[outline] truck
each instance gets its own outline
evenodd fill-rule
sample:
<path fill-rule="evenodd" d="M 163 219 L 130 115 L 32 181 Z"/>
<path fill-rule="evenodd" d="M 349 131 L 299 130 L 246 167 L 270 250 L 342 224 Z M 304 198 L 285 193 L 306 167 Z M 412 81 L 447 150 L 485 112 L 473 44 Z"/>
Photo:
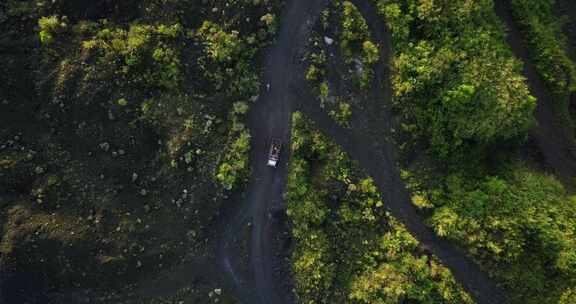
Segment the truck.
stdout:
<path fill-rule="evenodd" d="M 271 143 L 268 155 L 267 166 L 274 167 L 276 167 L 278 163 L 280 155 L 281 147 L 281 141 L 276 138 L 271 139 Z"/>

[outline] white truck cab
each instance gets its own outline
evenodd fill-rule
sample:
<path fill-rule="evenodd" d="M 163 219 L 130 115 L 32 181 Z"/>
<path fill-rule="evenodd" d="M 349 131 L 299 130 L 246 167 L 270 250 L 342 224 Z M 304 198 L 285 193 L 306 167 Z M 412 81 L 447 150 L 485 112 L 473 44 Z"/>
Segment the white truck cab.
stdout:
<path fill-rule="evenodd" d="M 267 165 L 268 166 L 272 167 L 276 167 L 278 163 L 280 154 L 281 146 L 281 142 L 279 139 L 273 138 L 275 139 L 272 139 L 268 156 Z"/>

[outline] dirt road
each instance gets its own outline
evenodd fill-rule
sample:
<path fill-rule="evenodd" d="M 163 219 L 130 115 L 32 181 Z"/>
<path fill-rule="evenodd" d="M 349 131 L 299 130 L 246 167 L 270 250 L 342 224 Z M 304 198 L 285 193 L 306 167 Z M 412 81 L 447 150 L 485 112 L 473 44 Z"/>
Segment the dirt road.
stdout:
<path fill-rule="evenodd" d="M 344 129 L 340 127 L 319 107 L 319 103 L 306 87 L 306 81 L 300 78 L 298 83 L 294 85 L 294 99 L 300 100 L 300 109 L 316 122 L 317 126 L 338 144 L 354 159 L 358 160 L 360 165 L 374 180 L 383 196 L 383 200 L 394 217 L 401 221 L 414 237 L 418 239 L 422 246 L 440 259 L 442 263 L 451 270 L 455 278 L 473 297 L 477 303 L 505 303 L 505 296 L 503 292 L 491 278 L 484 272 L 461 250 L 452 243 L 436 236 L 433 230 L 426 225 L 411 201 L 410 195 L 400 177 L 396 161 L 396 154 L 394 145 L 386 140 L 387 136 L 370 130 L 385 130 L 384 134 L 389 132 L 391 115 L 387 106 L 391 104 L 392 89 L 389 76 L 390 72 L 389 64 L 391 53 L 391 42 L 389 33 L 383 19 L 376 14 L 377 10 L 370 2 L 361 0 L 352 0 L 353 4 L 357 7 L 366 20 L 372 33 L 372 39 L 377 42 L 380 50 L 380 60 L 376 69 L 375 77 L 366 110 L 360 112 L 357 120 L 367 122 L 367 129 L 358 128 Z"/>
<path fill-rule="evenodd" d="M 310 27 L 319 13 L 323 5 L 323 0 L 294 0 L 287 2 L 277 41 L 269 53 L 264 67 L 263 86 L 270 85 L 270 90 L 264 90 L 249 112 L 249 127 L 252 138 L 250 160 L 252 175 L 247 191 L 246 199 L 248 203 L 239 208 L 232 224 L 228 226 L 219 246 L 219 262 L 224 270 L 230 274 L 238 293 L 244 294 L 243 301 L 248 304 L 257 304 L 286 303 L 284 292 L 273 278 L 273 256 L 271 247 L 273 240 L 271 211 L 282 206 L 287 174 L 287 161 L 289 157 L 290 128 L 291 124 L 292 101 L 289 97 L 289 84 L 294 76 L 298 51 L 304 47 Z M 234 261 L 240 261 L 238 250 L 232 250 L 231 244 L 248 221 L 251 223 L 249 272 L 246 279 L 241 278 L 238 271 L 239 265 L 234 265 Z M 271 138 L 279 138 L 284 144 L 280 162 L 277 168 L 266 167 L 267 153 Z M 245 288 L 254 288 L 255 294 L 247 294 Z M 253 278 L 253 284 L 248 282 Z"/>
<path fill-rule="evenodd" d="M 270 211 L 281 206 L 286 182 L 286 162 L 289 158 L 289 146 L 285 144 L 279 168 L 273 169 L 265 166 L 267 150 L 271 137 L 280 137 L 284 143 L 290 143 L 290 120 L 294 102 L 298 101 L 298 108 L 315 121 L 319 128 L 337 143 L 354 159 L 358 160 L 360 164 L 375 181 L 389 209 L 421 243 L 423 247 L 438 257 L 452 272 L 456 278 L 479 304 L 505 303 L 504 294 L 490 278 L 460 250 L 453 244 L 436 236 L 430 227 L 426 226 L 411 202 L 409 193 L 400 178 L 395 159 L 394 146 L 382 137 L 376 141 L 363 129 L 342 129 L 320 108 L 318 100 L 311 94 L 303 75 L 302 66 L 293 60 L 304 45 L 309 27 L 322 6 L 322 0 L 295 0 L 288 3 L 277 43 L 271 51 L 265 66 L 264 83 L 270 83 L 272 90 L 264 93 L 251 110 L 249 126 L 252 136 L 251 164 L 252 176 L 247 191 L 246 204 L 239 208 L 220 242 L 219 259 L 221 266 L 228 274 L 244 303 L 285 303 L 290 302 L 272 273 L 273 255 L 271 251 L 272 236 Z M 372 129 L 387 129 L 390 115 L 384 106 L 390 104 L 391 90 L 388 70 L 390 39 L 383 21 L 376 15 L 374 7 L 366 1 L 353 0 L 367 20 L 381 49 L 381 58 L 370 103 L 376 111 L 366 111 L 364 118 Z M 249 273 L 240 274 L 238 262 L 240 253 L 230 245 L 247 222 L 251 222 Z M 246 292 L 250 288 L 254 293 Z"/>

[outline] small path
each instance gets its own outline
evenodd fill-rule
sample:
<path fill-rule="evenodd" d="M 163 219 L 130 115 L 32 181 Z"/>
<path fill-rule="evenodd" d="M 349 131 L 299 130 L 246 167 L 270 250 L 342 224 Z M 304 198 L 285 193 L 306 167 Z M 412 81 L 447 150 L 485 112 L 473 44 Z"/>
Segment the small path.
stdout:
<path fill-rule="evenodd" d="M 518 28 L 513 18 L 510 4 L 510 0 L 499 0 L 495 1 L 495 11 L 497 15 L 508 29 L 508 34 L 506 39 L 515 56 L 523 61 L 523 73 L 526 78 L 531 94 L 538 99 L 535 114 L 537 125 L 531 132 L 539 147 L 546 161 L 552 168 L 558 177 L 569 190 L 574 191 L 574 179 L 576 176 L 576 158 L 574 154 L 576 151 L 574 144 L 575 140 L 573 131 L 562 125 L 558 119 L 552 105 L 553 99 L 551 94 L 539 75 L 531 59 L 522 39 L 522 34 Z"/>

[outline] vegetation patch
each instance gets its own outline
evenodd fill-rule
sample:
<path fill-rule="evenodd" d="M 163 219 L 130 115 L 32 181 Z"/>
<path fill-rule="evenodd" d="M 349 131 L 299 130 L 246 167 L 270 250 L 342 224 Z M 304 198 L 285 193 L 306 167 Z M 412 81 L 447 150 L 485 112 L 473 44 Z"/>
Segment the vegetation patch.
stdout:
<path fill-rule="evenodd" d="M 292 156 L 288 182 L 288 214 L 293 223 L 293 235 L 296 241 L 296 246 L 292 254 L 292 266 L 296 284 L 296 292 L 300 303 L 402 303 L 406 302 L 429 303 L 472 303 L 471 299 L 455 282 L 450 272 L 439 263 L 437 259 L 418 247 L 418 242 L 397 222 L 385 210 L 385 205 L 371 178 L 367 177 L 349 157 L 317 130 L 307 119 L 297 112 L 293 116 Z"/>
<path fill-rule="evenodd" d="M 374 78 L 374 68 L 380 58 L 377 44 L 371 40 L 370 32 L 366 21 L 355 6 L 350 1 L 336 1 L 331 3 L 321 14 L 310 39 L 305 58 L 307 66 L 305 77 L 315 93 L 319 98 L 321 105 L 336 122 L 343 127 L 350 128 L 353 109 L 357 107 L 363 108 L 362 100 L 366 95 L 366 91 L 369 90 Z"/>
<path fill-rule="evenodd" d="M 533 115 L 536 101 L 529 93 L 524 79 L 521 75 L 521 63 L 515 59 L 505 41 L 504 30 L 494 14 L 492 1 L 480 1 L 470 5 L 467 1 L 435 2 L 381 0 L 375 2 L 391 31 L 394 52 L 392 76 L 394 107 L 401 129 L 396 138 L 401 147 L 403 175 L 413 194 L 413 203 L 430 216 L 428 221 L 438 235 L 460 243 L 479 264 L 504 285 L 512 303 L 565 303 L 573 294 L 574 279 L 570 265 L 575 248 L 573 216 L 576 204 L 557 180 L 535 169 L 531 160 L 519 160 L 517 152 L 534 122 Z M 545 67 L 566 94 L 570 67 L 562 73 L 552 72 L 563 64 L 548 61 Z M 538 15 L 537 1 L 529 2 L 532 15 Z M 535 50 L 561 45 L 556 40 L 555 44 L 543 44 Z M 542 33 L 549 39 L 556 39 L 552 32 Z M 558 53 L 551 50 L 546 54 L 556 59 Z M 545 31 L 556 31 L 553 26 Z"/>
<path fill-rule="evenodd" d="M 524 39 L 537 70 L 552 94 L 550 102 L 552 102 L 562 125 L 573 130 L 574 126 L 569 111 L 569 101 L 570 95 L 576 92 L 576 65 L 570 58 L 567 52 L 568 49 L 566 39 L 562 31 L 563 20 L 553 13 L 555 0 L 538 0 L 534 1 L 518 0 L 511 0 L 514 15 L 519 22 L 521 28 L 524 32 Z"/>
<path fill-rule="evenodd" d="M 392 77 L 394 106 L 401 119 L 401 131 L 405 131 L 405 136 L 415 138 L 412 142 L 424 143 L 433 156 L 449 163 L 457 163 L 470 154 L 480 156 L 486 154 L 487 148 L 498 143 L 523 137 L 534 123 L 533 112 L 537 101 L 530 95 L 521 72 L 521 63 L 514 58 L 504 39 L 504 30 L 496 18 L 491 1 L 480 1 L 473 4 L 467 1 L 435 2 L 380 0 L 376 2 L 380 15 L 384 17 L 391 31 L 394 54 L 392 65 Z"/>

